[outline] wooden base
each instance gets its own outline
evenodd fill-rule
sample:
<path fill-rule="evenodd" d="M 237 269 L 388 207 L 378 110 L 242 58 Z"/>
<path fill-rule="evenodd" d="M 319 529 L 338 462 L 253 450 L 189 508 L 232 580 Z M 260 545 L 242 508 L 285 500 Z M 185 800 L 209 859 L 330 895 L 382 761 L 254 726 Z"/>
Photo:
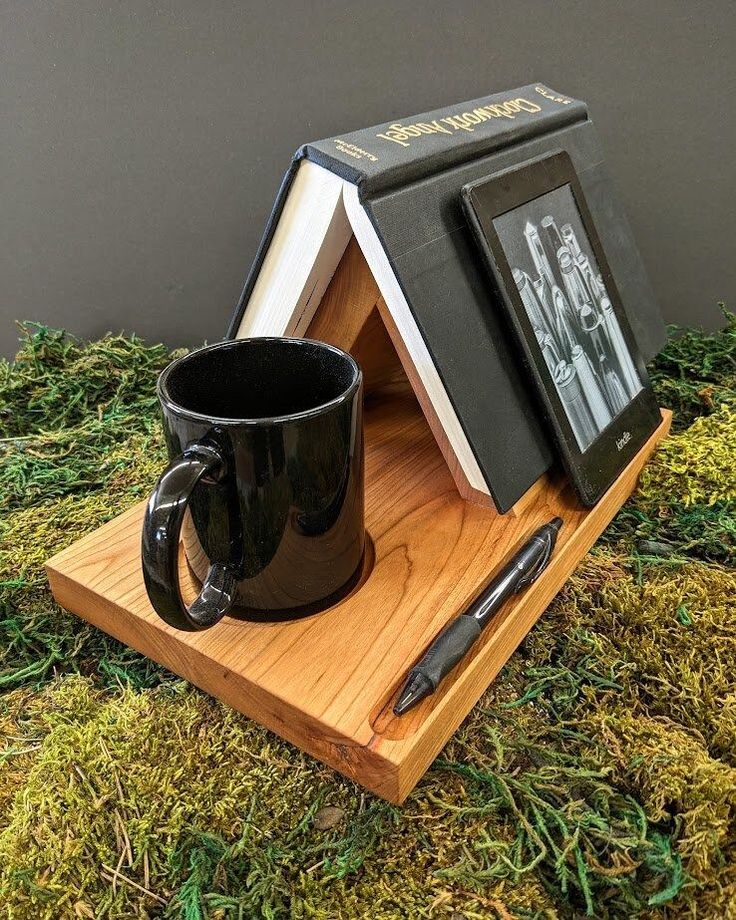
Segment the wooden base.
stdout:
<path fill-rule="evenodd" d="M 148 601 L 139 564 L 143 502 L 49 560 L 46 568 L 54 596 L 63 606 L 165 666 L 381 796 L 397 803 L 403 800 L 631 492 L 643 464 L 669 428 L 671 413 L 663 413 L 663 423 L 595 508 L 583 509 L 563 479 L 544 476 L 502 517 L 487 496 L 474 493 L 464 477 L 355 240 L 349 246 L 308 330 L 308 337 L 326 340 L 353 352 L 364 370 L 366 398 L 366 518 L 370 541 L 362 577 L 349 596 L 320 614 L 291 622 L 262 623 L 231 616 L 204 633 L 177 632 L 157 617 Z M 495 570 L 526 535 L 558 514 L 564 523 L 551 564 L 537 582 L 506 607 L 484 633 L 472 652 L 443 683 L 437 693 L 401 719 L 391 714 L 394 699 L 408 671 L 438 631 L 477 595 Z M 182 555 L 179 567 L 188 602 L 198 589 Z"/>
<path fill-rule="evenodd" d="M 152 610 L 144 588 L 140 566 L 140 534 L 144 505 L 140 504 L 55 556 L 46 566 L 52 590 L 60 604 L 237 709 L 384 798 L 401 803 L 632 490 L 642 466 L 670 426 L 670 413 L 663 413 L 663 423 L 596 507 L 584 510 L 562 479 L 544 479 L 512 516 L 464 502 L 415 398 L 404 390 L 388 387 L 379 400 L 368 400 L 366 419 L 367 527 L 372 540 L 362 580 L 348 597 L 323 613 L 292 622 L 264 623 L 230 617 L 202 634 L 178 632 L 161 621 Z M 400 719 L 391 715 L 392 702 L 407 672 L 439 630 L 480 591 L 495 568 L 530 531 L 559 513 L 565 522 L 551 564 L 536 583 L 508 605 L 482 635 L 473 652 L 424 703 Z M 196 586 L 182 559 L 182 579 L 192 597 Z"/>

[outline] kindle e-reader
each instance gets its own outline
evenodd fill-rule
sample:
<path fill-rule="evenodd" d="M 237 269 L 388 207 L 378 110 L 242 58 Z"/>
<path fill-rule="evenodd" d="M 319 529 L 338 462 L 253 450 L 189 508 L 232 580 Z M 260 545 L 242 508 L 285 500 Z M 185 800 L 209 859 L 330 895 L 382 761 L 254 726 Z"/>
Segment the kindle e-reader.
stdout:
<path fill-rule="evenodd" d="M 594 505 L 662 420 L 644 365 L 620 301 L 617 289 L 569 155 L 561 151 L 463 186 L 462 203 L 520 349 L 520 353 L 564 465 L 583 504 Z"/>

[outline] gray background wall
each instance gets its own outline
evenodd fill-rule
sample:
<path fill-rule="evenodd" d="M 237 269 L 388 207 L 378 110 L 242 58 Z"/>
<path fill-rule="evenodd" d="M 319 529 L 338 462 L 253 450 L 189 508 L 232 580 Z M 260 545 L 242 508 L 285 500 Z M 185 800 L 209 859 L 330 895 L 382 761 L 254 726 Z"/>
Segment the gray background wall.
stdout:
<path fill-rule="evenodd" d="M 0 0 L 0 116 L 0 354 L 13 352 L 17 335 L 13 319 L 36 319 L 89 337 L 120 328 L 176 345 L 221 338 L 289 156 L 300 143 L 539 80 L 588 102 L 667 320 L 713 327 L 719 324 L 717 300 L 736 300 L 734 151 L 736 147 L 736 19 L 733 2 L 531 2 L 430 2 L 312 3 L 139 0 L 112 3 L 101 0 Z"/>

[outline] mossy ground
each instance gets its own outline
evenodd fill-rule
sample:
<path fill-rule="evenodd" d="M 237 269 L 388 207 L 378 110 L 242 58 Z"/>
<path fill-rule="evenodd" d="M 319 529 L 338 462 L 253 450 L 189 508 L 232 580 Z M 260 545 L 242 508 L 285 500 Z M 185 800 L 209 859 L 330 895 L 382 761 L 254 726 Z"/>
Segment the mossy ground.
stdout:
<path fill-rule="evenodd" d="M 41 327 L 26 327 L 17 361 L 0 365 L 0 903 L 9 918 L 325 918 L 543 918 L 595 917 L 736 918 L 736 318 L 727 314 L 728 327 L 716 336 L 677 331 L 652 371 L 660 401 L 676 411 L 675 432 L 648 467 L 638 489 L 402 808 L 383 803 L 235 713 L 58 608 L 50 597 L 41 566 L 46 557 L 148 493 L 164 457 L 154 397 L 154 378 L 170 357 L 164 348 L 114 336 L 88 345 Z"/>

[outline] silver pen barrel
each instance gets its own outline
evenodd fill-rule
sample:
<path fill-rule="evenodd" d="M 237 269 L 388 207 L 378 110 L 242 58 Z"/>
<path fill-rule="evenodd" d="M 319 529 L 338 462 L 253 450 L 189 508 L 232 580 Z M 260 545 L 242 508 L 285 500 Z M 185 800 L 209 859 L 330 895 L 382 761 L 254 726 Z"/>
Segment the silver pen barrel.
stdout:
<path fill-rule="evenodd" d="M 595 302 L 568 248 L 563 246 L 558 252 L 557 256 L 564 285 L 569 301 L 579 315 L 586 305 L 592 306 Z"/>
<path fill-rule="evenodd" d="M 562 355 L 566 360 L 570 360 L 572 350 L 578 342 L 577 323 L 573 312 L 564 294 L 558 286 L 554 285 L 552 292 L 553 303 L 555 314 L 555 326 Z"/>
<path fill-rule="evenodd" d="M 540 236 L 547 260 L 551 267 L 558 286 L 564 289 L 564 284 L 557 257 L 558 250 L 564 245 L 555 221 L 553 216 L 547 215 L 541 219 L 541 232 Z"/>
<path fill-rule="evenodd" d="M 560 232 L 564 244 L 569 250 L 574 260 L 581 253 L 581 249 L 574 231 L 570 223 L 562 225 Z"/>
<path fill-rule="evenodd" d="M 586 286 L 595 305 L 600 309 L 602 300 L 606 295 L 605 287 L 599 283 L 598 278 L 593 271 L 588 258 L 582 251 L 575 259 L 575 264 Z"/>
<path fill-rule="evenodd" d="M 553 273 L 542 243 L 537 227 L 529 221 L 527 221 L 524 230 L 524 234 L 536 272 L 540 275 L 544 275 L 547 279 L 551 287 L 555 282 L 555 277 Z"/>
<path fill-rule="evenodd" d="M 605 385 L 609 395 L 609 399 L 613 406 L 615 415 L 621 412 L 626 406 L 629 401 L 622 383 L 618 374 L 612 369 L 608 369 L 605 374 Z"/>
<path fill-rule="evenodd" d="M 551 323 L 546 307 L 541 303 L 529 277 L 526 272 L 514 267 L 512 274 L 528 316 L 534 327 L 546 334 L 551 334 L 554 328 Z"/>
<path fill-rule="evenodd" d="M 545 334 L 539 341 L 543 356 L 550 372 L 554 378 L 554 373 L 561 360 L 559 352 L 551 335 Z"/>
<path fill-rule="evenodd" d="M 608 336 L 616 356 L 622 375 L 622 381 L 630 399 L 642 389 L 641 381 L 633 363 L 630 353 L 627 347 L 619 324 L 610 301 L 605 297 L 602 306 L 602 317 L 605 324 Z"/>
<path fill-rule="evenodd" d="M 612 420 L 612 415 L 602 390 L 602 386 L 596 373 L 592 366 L 588 357 L 581 345 L 577 345 L 573 350 L 572 357 L 572 362 L 578 375 L 583 392 L 599 431 L 604 430 Z"/>
<path fill-rule="evenodd" d="M 555 372 L 555 383 L 569 421 L 581 450 L 585 450 L 593 441 L 597 433 L 596 426 L 589 407 L 586 401 L 575 369 L 572 365 L 561 362 Z"/>

